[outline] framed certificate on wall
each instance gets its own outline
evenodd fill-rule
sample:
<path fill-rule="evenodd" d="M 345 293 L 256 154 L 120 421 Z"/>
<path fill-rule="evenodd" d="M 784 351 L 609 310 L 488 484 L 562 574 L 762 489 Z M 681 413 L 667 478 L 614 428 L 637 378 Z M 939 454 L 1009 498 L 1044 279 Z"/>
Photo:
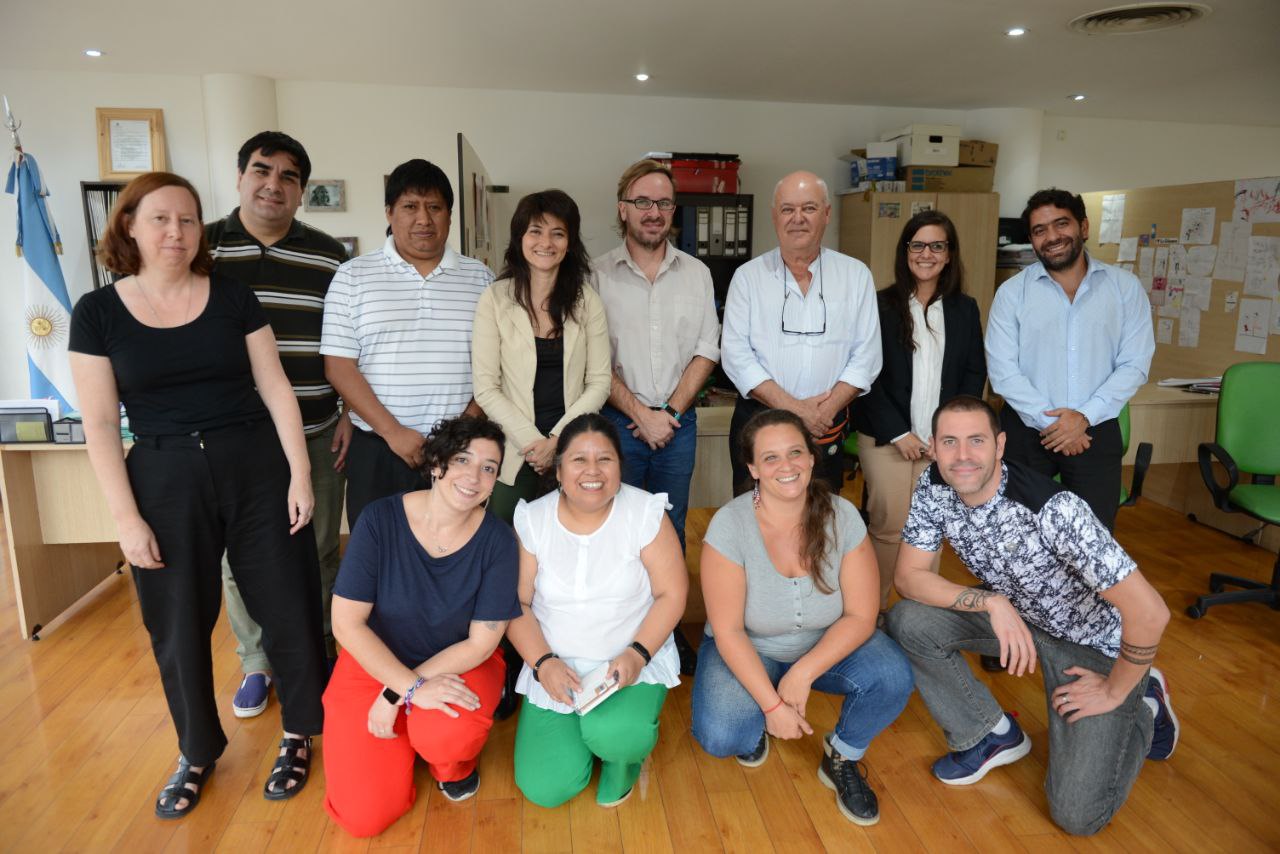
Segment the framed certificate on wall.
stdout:
<path fill-rule="evenodd" d="M 167 169 L 162 109 L 144 108 L 95 108 L 96 116 L 100 177 L 104 180 L 127 180 L 147 172 Z"/>

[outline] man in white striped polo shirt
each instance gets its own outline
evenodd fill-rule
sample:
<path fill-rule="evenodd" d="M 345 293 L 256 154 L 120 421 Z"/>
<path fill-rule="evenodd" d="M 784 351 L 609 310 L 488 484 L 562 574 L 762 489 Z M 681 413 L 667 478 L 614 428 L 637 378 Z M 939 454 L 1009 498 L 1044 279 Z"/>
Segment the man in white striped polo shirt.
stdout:
<path fill-rule="evenodd" d="M 352 527 L 364 506 L 375 499 L 424 485 L 417 470 L 423 438 L 438 421 L 464 414 L 481 414 L 472 397 L 471 338 L 476 301 L 495 277 L 483 263 L 459 254 L 447 246 L 454 192 L 442 169 L 418 158 L 398 166 L 388 178 L 385 191 L 388 237 L 383 247 L 347 262 L 338 269 L 326 298 L 321 349 L 330 381 L 342 396 L 355 427 L 347 468 L 347 517 Z"/>
<path fill-rule="evenodd" d="M 339 564 L 339 540 L 344 484 L 341 469 L 352 431 L 350 420 L 340 413 L 338 394 L 325 377 L 323 360 L 319 352 L 324 301 L 332 277 L 347 254 L 334 238 L 295 219 L 311 169 L 309 157 L 300 142 L 279 131 L 264 131 L 246 141 L 237 155 L 239 206 L 223 219 L 205 226 L 216 272 L 237 279 L 252 288 L 261 303 L 275 335 L 284 369 L 300 406 L 310 462 L 315 505 L 312 527 L 316 539 L 327 656 L 336 656 L 329 621 L 329 603 Z M 251 717 L 261 713 L 268 703 L 271 668 L 263 648 L 261 628 L 248 613 L 224 555 L 223 574 L 226 605 L 245 676 L 232 702 L 237 717 Z"/>

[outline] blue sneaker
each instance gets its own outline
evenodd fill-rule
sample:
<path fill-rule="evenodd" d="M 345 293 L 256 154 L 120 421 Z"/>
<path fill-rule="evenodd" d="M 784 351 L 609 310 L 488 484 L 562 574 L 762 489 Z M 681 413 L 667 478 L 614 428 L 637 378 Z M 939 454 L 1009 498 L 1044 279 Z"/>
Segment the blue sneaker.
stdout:
<path fill-rule="evenodd" d="M 1173 753 L 1179 738 L 1180 726 L 1170 703 L 1168 685 L 1163 673 L 1156 668 L 1151 667 L 1144 697 L 1153 699 L 1159 709 L 1154 714 L 1155 725 L 1152 742 L 1147 755 L 1148 759 L 1160 761 L 1169 759 Z"/>
<path fill-rule="evenodd" d="M 233 699 L 233 711 L 235 716 L 239 718 L 250 718 L 261 714 L 268 705 L 271 681 L 271 677 L 267 673 L 256 672 L 245 676 Z"/>
<path fill-rule="evenodd" d="M 968 750 L 949 753 L 936 761 L 932 769 L 935 776 L 941 781 L 950 785 L 969 785 L 977 782 L 993 768 L 1013 763 L 1028 754 L 1031 748 L 1031 741 L 1011 715 L 1005 714 L 1010 724 L 1010 730 L 1002 735 L 989 734 Z"/>

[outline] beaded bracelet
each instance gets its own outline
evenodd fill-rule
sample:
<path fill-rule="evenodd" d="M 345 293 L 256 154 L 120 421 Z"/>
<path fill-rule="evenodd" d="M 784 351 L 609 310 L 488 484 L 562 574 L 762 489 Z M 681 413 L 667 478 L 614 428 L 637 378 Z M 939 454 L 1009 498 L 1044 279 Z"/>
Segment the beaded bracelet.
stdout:
<path fill-rule="evenodd" d="M 424 684 L 426 680 L 419 675 L 413 685 L 409 687 L 404 696 L 404 703 L 406 716 L 411 713 L 413 708 L 412 701 L 415 691 Z"/>

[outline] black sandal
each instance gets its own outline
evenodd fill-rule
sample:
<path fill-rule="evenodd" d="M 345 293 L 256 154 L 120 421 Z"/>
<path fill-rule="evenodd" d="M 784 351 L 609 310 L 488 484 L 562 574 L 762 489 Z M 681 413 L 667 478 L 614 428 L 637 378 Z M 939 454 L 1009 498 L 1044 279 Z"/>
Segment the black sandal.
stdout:
<path fill-rule="evenodd" d="M 217 762 L 206 765 L 201 771 L 193 770 L 190 762 L 184 757 L 180 757 L 177 771 L 172 775 L 158 797 L 155 806 L 155 816 L 164 819 L 174 819 L 183 817 L 190 812 L 198 805 L 203 789 Z M 182 799 L 188 800 L 186 806 L 179 808 L 175 805 Z M 195 789 L 186 788 L 189 784 L 196 785 Z"/>
<path fill-rule="evenodd" d="M 302 739 L 285 737 L 280 742 L 279 747 L 284 749 L 284 753 L 278 756 L 272 771 L 264 787 L 264 799 L 278 801 L 292 798 L 304 788 L 308 779 L 312 753 L 312 738 L 308 736 Z M 307 753 L 306 757 L 299 757 L 299 752 L 305 749 Z M 288 781 L 293 781 L 296 785 L 288 786 Z"/>

